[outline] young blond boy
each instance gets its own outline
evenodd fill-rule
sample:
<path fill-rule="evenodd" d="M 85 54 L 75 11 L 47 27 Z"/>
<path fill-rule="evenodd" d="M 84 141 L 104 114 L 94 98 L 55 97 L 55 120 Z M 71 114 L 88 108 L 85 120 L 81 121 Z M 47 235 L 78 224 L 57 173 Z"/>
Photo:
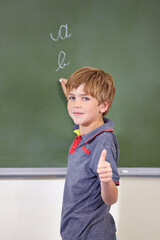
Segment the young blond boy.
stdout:
<path fill-rule="evenodd" d="M 70 148 L 68 156 L 68 166 L 64 192 L 63 201 L 61 227 L 61 235 L 63 240 L 115 240 L 116 236 L 116 230 L 113 218 L 109 212 L 110 206 L 116 202 L 118 198 L 118 192 L 117 185 L 119 185 L 119 176 L 117 168 L 119 154 L 118 143 L 113 131 L 113 122 L 103 116 L 108 113 L 111 107 L 115 92 L 114 82 L 111 75 L 95 68 L 88 67 L 84 67 L 73 73 L 68 80 L 61 79 L 61 83 L 64 93 L 67 97 L 68 101 L 68 113 L 75 123 L 74 130 L 77 135 L 73 143 Z"/>

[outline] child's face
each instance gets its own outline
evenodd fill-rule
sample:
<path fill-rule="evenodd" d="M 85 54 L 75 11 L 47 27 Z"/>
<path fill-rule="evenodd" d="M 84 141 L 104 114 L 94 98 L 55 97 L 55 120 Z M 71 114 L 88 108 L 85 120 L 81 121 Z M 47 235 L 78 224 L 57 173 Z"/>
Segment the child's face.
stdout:
<path fill-rule="evenodd" d="M 79 125 L 81 131 L 84 128 L 89 130 L 90 131 L 94 129 L 103 124 L 103 120 L 102 115 L 106 110 L 106 106 L 108 108 L 105 103 L 99 104 L 98 103 L 97 99 L 93 98 L 92 96 L 85 93 L 84 90 L 84 84 L 82 84 L 76 89 L 72 89 L 68 94 L 68 112 L 71 118 L 73 119 L 74 123 Z"/>

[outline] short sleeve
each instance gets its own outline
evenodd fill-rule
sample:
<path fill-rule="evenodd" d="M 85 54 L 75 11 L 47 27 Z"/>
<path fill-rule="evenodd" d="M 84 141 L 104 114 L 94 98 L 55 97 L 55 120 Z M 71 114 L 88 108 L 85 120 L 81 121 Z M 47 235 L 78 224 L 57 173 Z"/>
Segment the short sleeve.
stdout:
<path fill-rule="evenodd" d="M 91 158 L 90 167 L 94 173 L 98 178 L 99 180 L 99 177 L 97 173 L 97 168 L 101 153 L 103 149 L 106 149 L 107 151 L 106 161 L 110 163 L 112 168 L 113 175 L 112 178 L 116 185 L 119 185 L 119 179 L 120 179 L 118 171 L 119 150 L 118 143 L 116 137 L 111 133 L 103 133 L 96 137 L 96 138 L 94 141 L 93 147 L 91 153 L 92 154 Z"/>

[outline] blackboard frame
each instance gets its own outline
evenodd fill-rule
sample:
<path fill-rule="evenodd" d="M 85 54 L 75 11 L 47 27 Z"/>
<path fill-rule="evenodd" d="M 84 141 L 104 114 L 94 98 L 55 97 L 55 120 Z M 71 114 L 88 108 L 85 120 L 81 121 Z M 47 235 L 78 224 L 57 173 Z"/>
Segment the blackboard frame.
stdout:
<path fill-rule="evenodd" d="M 67 168 L 0 168 L 0 179 L 9 178 L 15 178 L 13 179 L 20 178 L 45 178 L 66 178 Z M 160 177 L 160 168 L 118 168 L 118 170 L 121 178 L 122 177 Z"/>
<path fill-rule="evenodd" d="M 92 1 L 92 5 L 85 1 L 41 1 L 10 1 L 1 2 L 0 26 L 1 30 L 0 48 L 1 46 L 0 73 L 0 167 L 7 170 L 11 168 L 11 173 L 16 168 L 23 173 L 23 168 L 35 168 L 40 174 L 42 168 L 67 167 L 67 152 L 72 140 L 72 125 L 66 110 L 66 103 L 58 79 L 62 77 L 69 77 L 71 73 L 79 68 L 86 66 L 98 67 L 112 74 L 115 80 L 116 94 L 111 111 L 107 117 L 115 122 L 115 134 L 118 138 L 120 149 L 120 156 L 119 167 L 148 168 L 160 167 L 159 154 L 159 112 L 159 60 L 159 22 L 160 18 L 159 14 L 160 4 L 158 0 L 153 3 L 149 1 L 129 1 L 125 0 L 119 1 Z M 58 67 L 59 57 L 67 56 L 62 62 L 62 69 Z"/>

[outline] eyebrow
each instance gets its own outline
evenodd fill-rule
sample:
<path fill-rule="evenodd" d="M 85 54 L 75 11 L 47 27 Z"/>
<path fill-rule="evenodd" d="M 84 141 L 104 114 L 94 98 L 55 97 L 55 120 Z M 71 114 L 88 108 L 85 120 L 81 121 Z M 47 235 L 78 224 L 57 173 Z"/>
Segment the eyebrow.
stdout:
<path fill-rule="evenodd" d="M 87 94 L 83 93 L 85 94 L 80 94 L 77 96 L 89 96 L 91 95 Z M 74 96 L 76 95 L 72 93 L 68 93 L 68 95 L 70 95 Z"/>

